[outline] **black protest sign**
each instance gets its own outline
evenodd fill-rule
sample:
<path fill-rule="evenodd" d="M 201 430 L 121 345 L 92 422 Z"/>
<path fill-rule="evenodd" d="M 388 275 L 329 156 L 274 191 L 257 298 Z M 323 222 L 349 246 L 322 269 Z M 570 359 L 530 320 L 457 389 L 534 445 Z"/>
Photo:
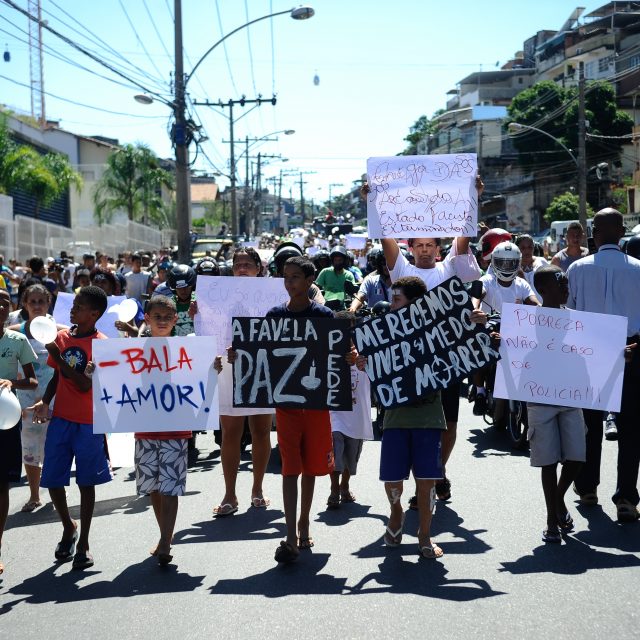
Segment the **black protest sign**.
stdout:
<path fill-rule="evenodd" d="M 238 356 L 233 365 L 233 406 L 251 408 L 298 408 L 311 409 L 352 410 L 349 366 L 345 358 L 351 349 L 350 321 L 325 318 L 232 318 L 232 347 Z"/>
<path fill-rule="evenodd" d="M 492 348 L 487 330 L 469 320 L 473 309 L 471 298 L 460 280 L 455 276 L 408 305 L 358 326 L 352 330 L 355 347 L 359 353 L 367 358 L 366 371 L 381 403 L 386 408 L 415 403 L 422 397 L 446 387 L 499 358 L 499 353 Z"/>

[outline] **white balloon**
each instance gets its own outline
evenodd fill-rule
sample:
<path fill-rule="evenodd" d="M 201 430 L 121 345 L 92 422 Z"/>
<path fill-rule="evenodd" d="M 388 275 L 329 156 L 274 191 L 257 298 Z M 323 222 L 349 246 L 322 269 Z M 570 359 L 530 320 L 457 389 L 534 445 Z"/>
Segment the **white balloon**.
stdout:
<path fill-rule="evenodd" d="M 18 422 L 21 416 L 21 409 L 20 404 L 17 398 L 12 392 L 7 389 L 0 389 L 0 430 L 8 430 L 15 426 Z"/>
<path fill-rule="evenodd" d="M 134 298 L 129 298 L 122 301 L 117 307 L 117 311 L 118 319 L 122 322 L 129 322 L 135 317 L 138 312 L 138 306 Z"/>
<path fill-rule="evenodd" d="M 34 339 L 44 344 L 48 344 L 54 341 L 57 335 L 57 327 L 55 321 L 44 316 L 33 318 L 30 325 L 30 332 Z"/>

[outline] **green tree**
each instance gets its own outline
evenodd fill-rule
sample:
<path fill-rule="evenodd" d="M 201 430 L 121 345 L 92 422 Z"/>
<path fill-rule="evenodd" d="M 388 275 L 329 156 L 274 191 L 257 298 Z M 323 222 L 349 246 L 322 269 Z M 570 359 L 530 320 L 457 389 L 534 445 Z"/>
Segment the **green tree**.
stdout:
<path fill-rule="evenodd" d="M 446 111 L 443 109 L 438 109 L 433 115 L 431 120 L 425 115 L 420 116 L 413 125 L 410 125 L 409 134 L 403 139 L 410 144 L 399 155 L 417 155 L 417 146 L 421 139 L 435 132 L 438 128 L 438 124 L 432 120 Z"/>
<path fill-rule="evenodd" d="M 5 117 L 0 123 L 0 191 L 5 193 L 12 189 L 18 188 L 29 196 L 35 199 L 34 217 L 38 219 L 41 209 L 49 206 L 59 198 L 72 186 L 80 190 L 82 186 L 82 177 L 74 170 L 65 156 L 57 153 L 40 154 L 32 147 L 25 145 L 17 145 L 10 137 Z"/>
<path fill-rule="evenodd" d="M 555 197 L 551 202 L 547 208 L 544 215 L 544 219 L 549 223 L 553 221 L 570 220 L 579 220 L 579 196 L 571 192 L 566 192 Z M 594 213 L 593 209 L 587 204 L 587 217 L 593 217 Z"/>
<path fill-rule="evenodd" d="M 95 209 L 94 215 L 99 224 L 109 223 L 118 210 L 125 210 L 130 220 L 151 221 L 163 227 L 172 216 L 161 196 L 161 187 L 173 190 L 174 182 L 173 175 L 160 167 L 157 159 L 151 150 L 144 144 L 138 143 L 136 145 L 126 144 L 110 154 L 107 160 L 107 168 L 94 188 L 93 199 Z"/>
<path fill-rule="evenodd" d="M 552 81 L 542 81 L 519 93 L 512 101 L 508 108 L 509 121 L 542 129 L 575 152 L 578 145 L 578 87 L 564 88 Z M 603 139 L 586 136 L 587 167 L 606 160 L 614 160 L 619 157 L 623 141 L 615 137 L 632 133 L 633 121 L 629 115 L 617 108 L 614 89 L 611 84 L 605 81 L 587 82 L 585 92 L 585 117 L 589 124 L 587 132 L 594 136 L 603 135 L 614 137 Z M 514 145 L 520 153 L 519 157 L 521 164 L 534 167 L 550 167 L 569 160 L 568 155 L 553 139 L 534 131 L 524 131 L 513 137 Z"/>

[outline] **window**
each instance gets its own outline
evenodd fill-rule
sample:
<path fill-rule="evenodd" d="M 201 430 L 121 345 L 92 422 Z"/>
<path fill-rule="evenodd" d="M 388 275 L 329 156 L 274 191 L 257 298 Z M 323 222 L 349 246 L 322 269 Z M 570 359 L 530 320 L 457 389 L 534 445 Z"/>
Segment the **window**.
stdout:
<path fill-rule="evenodd" d="M 608 55 L 598 60 L 598 72 L 603 73 L 608 72 L 609 68 L 613 61 L 613 55 Z"/>

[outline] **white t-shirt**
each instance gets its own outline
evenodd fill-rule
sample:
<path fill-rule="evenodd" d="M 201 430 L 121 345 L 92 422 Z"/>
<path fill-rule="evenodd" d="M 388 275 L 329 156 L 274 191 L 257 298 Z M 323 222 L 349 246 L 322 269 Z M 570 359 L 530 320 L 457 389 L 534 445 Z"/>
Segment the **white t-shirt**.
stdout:
<path fill-rule="evenodd" d="M 455 275 L 464 282 L 469 282 L 479 279 L 482 273 L 473 254 L 469 249 L 465 255 L 457 255 L 455 242 L 444 260 L 436 263 L 433 268 L 425 269 L 419 268 L 412 264 L 399 252 L 394 268 L 390 272 L 392 283 L 402 277 L 416 276 L 423 280 L 429 291 Z"/>
<path fill-rule="evenodd" d="M 532 289 L 534 293 L 539 300 L 541 299 L 540 295 L 537 292 L 534 285 L 534 276 L 536 271 L 540 268 L 549 264 L 549 261 L 542 257 L 536 256 L 533 259 L 533 263 L 531 269 L 527 271 L 524 271 L 524 277 Z"/>
<path fill-rule="evenodd" d="M 351 438 L 373 440 L 373 432 L 371 418 L 371 407 L 370 382 L 366 373 L 360 371 L 355 367 L 350 367 L 353 411 L 330 411 L 330 416 L 332 431 L 338 431 Z"/>
<path fill-rule="evenodd" d="M 500 285 L 494 274 L 486 274 L 480 278 L 483 285 L 483 291 L 485 295 L 482 302 L 481 309 L 487 313 L 497 312 L 501 314 L 502 306 L 505 303 L 523 304 L 526 299 L 535 294 L 527 281 L 517 276 L 508 288 Z"/>
<path fill-rule="evenodd" d="M 142 295 L 146 293 L 150 277 L 150 274 L 142 271 L 137 273 L 131 271 L 125 275 L 126 283 L 126 294 L 127 298 L 135 298 L 142 303 Z"/>

